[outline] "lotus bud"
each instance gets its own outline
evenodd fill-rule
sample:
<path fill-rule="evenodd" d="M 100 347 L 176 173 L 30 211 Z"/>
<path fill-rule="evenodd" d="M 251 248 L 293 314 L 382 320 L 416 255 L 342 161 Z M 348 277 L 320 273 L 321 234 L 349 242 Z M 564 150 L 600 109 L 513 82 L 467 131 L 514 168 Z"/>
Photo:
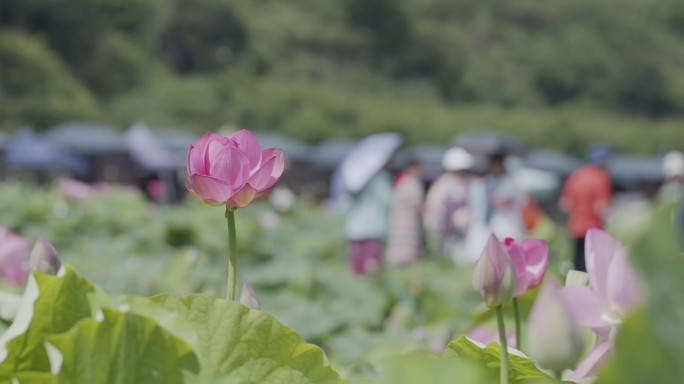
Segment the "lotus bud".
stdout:
<path fill-rule="evenodd" d="M 249 284 L 245 281 L 243 285 L 239 300 L 240 303 L 251 309 L 260 309 L 260 304 L 258 300 L 256 295 Z"/>
<path fill-rule="evenodd" d="M 61 265 L 58 255 L 55 249 L 49 241 L 44 236 L 40 236 L 34 246 L 30 256 L 29 263 L 30 269 L 45 273 L 56 274 Z"/>
<path fill-rule="evenodd" d="M 569 308 L 563 300 L 556 282 L 549 278 L 542 288 L 531 310 L 526 334 L 527 352 L 532 357 L 544 368 L 559 372 L 575 366 L 581 356 L 584 349 L 584 344 L 579 325 L 575 321 Z"/>
<path fill-rule="evenodd" d="M 512 299 L 517 287 L 517 282 L 515 270 L 511 260 L 509 256 L 496 236 L 493 233 L 488 240 L 482 253 L 477 262 L 474 273 L 474 285 L 476 290 L 480 291 L 486 305 L 491 308 L 496 307 Z"/>
<path fill-rule="evenodd" d="M 571 270 L 567 273 L 565 285 L 574 285 L 589 286 L 589 277 L 588 273 L 581 271 Z"/>

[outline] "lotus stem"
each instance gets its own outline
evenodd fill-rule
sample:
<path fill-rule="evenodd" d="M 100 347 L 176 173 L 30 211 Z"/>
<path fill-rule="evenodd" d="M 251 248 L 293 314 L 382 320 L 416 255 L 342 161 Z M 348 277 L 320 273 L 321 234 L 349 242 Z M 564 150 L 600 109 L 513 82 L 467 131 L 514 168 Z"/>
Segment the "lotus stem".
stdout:
<path fill-rule="evenodd" d="M 518 350 L 522 350 L 522 339 L 521 322 L 518 298 L 513 298 L 512 303 L 513 301 L 513 305 L 515 320 L 515 329 L 516 343 L 516 347 Z"/>
<path fill-rule="evenodd" d="M 228 233 L 229 259 L 228 270 L 227 297 L 228 301 L 234 302 L 235 300 L 237 266 L 237 250 L 235 217 L 234 212 L 226 207 L 226 214 Z"/>
<path fill-rule="evenodd" d="M 503 309 L 502 305 L 496 306 L 496 309 L 498 326 L 500 342 L 501 351 L 500 366 L 500 384 L 509 384 L 509 367 L 508 360 L 507 343 L 505 326 L 503 314 Z"/>

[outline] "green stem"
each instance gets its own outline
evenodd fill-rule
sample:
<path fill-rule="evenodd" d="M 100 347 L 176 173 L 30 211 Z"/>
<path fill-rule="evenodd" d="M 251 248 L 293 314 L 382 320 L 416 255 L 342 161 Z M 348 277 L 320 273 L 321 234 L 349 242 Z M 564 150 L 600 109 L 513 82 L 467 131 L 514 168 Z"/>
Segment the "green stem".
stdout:
<path fill-rule="evenodd" d="M 503 310 L 502 305 L 498 305 L 496 309 L 498 326 L 501 347 L 500 378 L 500 384 L 508 384 L 509 382 L 508 375 L 509 377 L 509 369 L 507 347 L 506 333 L 503 315 Z"/>
<path fill-rule="evenodd" d="M 515 320 L 515 329 L 516 343 L 516 347 L 518 350 L 522 350 L 522 341 L 521 324 L 519 307 L 518 300 L 517 298 L 513 298 L 513 304 Z"/>
<path fill-rule="evenodd" d="M 227 295 L 228 301 L 235 301 L 236 276 L 237 266 L 237 249 L 234 211 L 229 210 L 226 206 L 226 215 L 228 231 L 229 259 L 228 272 Z"/>

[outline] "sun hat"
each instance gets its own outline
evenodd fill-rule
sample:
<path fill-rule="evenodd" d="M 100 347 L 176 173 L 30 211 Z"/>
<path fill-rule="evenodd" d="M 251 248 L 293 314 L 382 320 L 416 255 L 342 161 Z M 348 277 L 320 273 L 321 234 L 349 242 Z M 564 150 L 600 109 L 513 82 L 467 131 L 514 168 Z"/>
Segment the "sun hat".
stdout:
<path fill-rule="evenodd" d="M 677 151 L 671 151 L 666 154 L 663 159 L 662 165 L 662 169 L 664 174 L 668 178 L 679 176 L 684 176 L 684 153 Z"/>
<path fill-rule="evenodd" d="M 463 149 L 458 147 L 452 147 L 446 151 L 443 157 L 442 162 L 443 168 L 447 171 L 455 171 L 471 169 L 474 165 L 474 160 L 473 156 Z"/>

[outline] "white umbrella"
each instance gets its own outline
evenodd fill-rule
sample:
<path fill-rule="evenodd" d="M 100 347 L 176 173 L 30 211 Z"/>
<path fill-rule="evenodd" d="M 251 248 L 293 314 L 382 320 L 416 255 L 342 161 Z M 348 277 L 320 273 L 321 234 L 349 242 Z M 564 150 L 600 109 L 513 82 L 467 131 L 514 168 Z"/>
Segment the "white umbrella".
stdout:
<path fill-rule="evenodd" d="M 373 176 L 386 165 L 394 153 L 400 145 L 402 141 L 401 135 L 393 132 L 385 132 L 371 135 L 361 140 L 353 150 L 345 157 L 340 166 L 344 183 L 349 192 L 354 193 L 360 191 Z"/>
<path fill-rule="evenodd" d="M 148 126 L 143 123 L 135 123 L 128 131 L 125 136 L 126 141 L 132 158 L 146 169 L 151 170 L 164 170 L 173 169 L 180 166 L 180 162 L 174 158 L 172 154 L 161 142 Z"/>

